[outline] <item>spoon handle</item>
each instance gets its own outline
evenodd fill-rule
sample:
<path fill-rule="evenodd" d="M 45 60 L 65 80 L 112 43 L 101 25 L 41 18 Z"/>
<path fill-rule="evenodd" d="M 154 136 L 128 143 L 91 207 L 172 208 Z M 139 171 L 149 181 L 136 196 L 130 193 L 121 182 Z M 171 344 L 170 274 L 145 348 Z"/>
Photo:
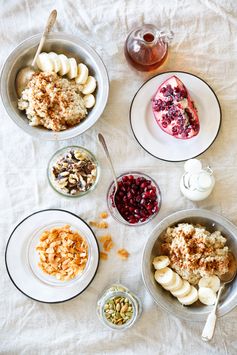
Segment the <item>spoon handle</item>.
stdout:
<path fill-rule="evenodd" d="M 108 161 L 110 166 L 113 177 L 116 187 L 116 188 L 118 187 L 117 182 L 117 178 L 115 172 L 110 155 L 108 149 L 107 145 L 103 136 L 100 132 L 98 135 L 98 139 L 102 146 L 104 150 Z"/>
<path fill-rule="evenodd" d="M 214 307 L 210 314 L 208 315 L 202 334 L 202 340 L 207 342 L 208 341 L 212 339 L 214 333 L 217 316 L 216 318 L 216 311 L 220 296 L 224 288 L 224 285 L 222 285 L 219 290 L 218 293 Z"/>
<path fill-rule="evenodd" d="M 48 19 L 43 33 L 38 47 L 36 53 L 32 62 L 32 64 L 33 68 L 35 64 L 38 56 L 40 53 L 45 42 L 47 34 L 50 32 L 56 20 L 57 16 L 57 11 L 54 9 L 50 14 Z"/>

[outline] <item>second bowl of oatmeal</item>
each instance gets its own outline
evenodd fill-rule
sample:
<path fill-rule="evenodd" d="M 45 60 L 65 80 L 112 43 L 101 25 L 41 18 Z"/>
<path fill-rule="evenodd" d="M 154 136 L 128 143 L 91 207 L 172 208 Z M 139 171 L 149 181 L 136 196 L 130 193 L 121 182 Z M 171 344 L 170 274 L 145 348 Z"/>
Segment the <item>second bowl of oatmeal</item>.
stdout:
<path fill-rule="evenodd" d="M 206 275 L 208 270 L 198 264 L 198 259 L 202 262 L 212 262 L 212 259 L 218 259 L 218 269 L 216 274 L 221 274 L 222 261 L 225 268 L 225 256 L 228 251 L 232 252 L 237 259 L 237 227 L 223 216 L 207 210 L 197 209 L 178 211 L 163 219 L 155 228 L 151 233 L 144 248 L 142 260 L 142 275 L 144 283 L 148 291 L 159 306 L 165 310 L 177 316 L 186 320 L 199 321 L 205 321 L 213 306 L 204 305 L 199 301 L 195 302 L 189 306 L 185 306 L 180 303 L 178 299 L 156 282 L 154 275 L 155 271 L 153 264 L 154 258 L 160 255 L 168 254 L 170 259 L 170 263 L 169 267 L 182 278 L 188 281 L 197 288 L 197 283 L 200 278 Z M 231 284 L 227 285 L 219 303 L 218 310 L 218 315 L 223 316 L 237 306 L 237 278 Z M 206 246 L 206 251 L 203 255 L 196 242 L 192 244 L 186 243 L 185 238 L 182 238 L 191 226 L 193 230 L 195 238 L 199 235 L 201 249 Z M 176 241 L 181 241 L 179 246 Z M 186 227 L 187 231 L 181 229 Z M 179 231 L 181 237 L 179 238 Z"/>
<path fill-rule="evenodd" d="M 81 197 L 93 190 L 94 190 L 98 182 L 100 175 L 100 169 L 98 161 L 90 151 L 80 146 L 68 146 L 57 151 L 52 157 L 49 162 L 47 170 L 47 174 L 50 184 L 54 190 L 62 195 L 69 197 Z"/>
<path fill-rule="evenodd" d="M 2 101 L 6 111 L 10 118 L 21 128 L 26 132 L 35 137 L 46 140 L 62 140 L 71 138 L 81 134 L 94 125 L 104 111 L 107 102 L 109 90 L 109 82 L 106 69 L 99 55 L 86 43 L 76 36 L 62 33 L 53 33 L 48 35 L 46 43 L 43 49 L 45 53 L 53 53 L 55 65 L 66 65 L 57 74 L 41 71 L 40 75 L 37 74 L 32 81 L 29 88 L 24 94 L 19 104 L 15 86 L 15 82 L 18 71 L 23 67 L 30 64 L 32 60 L 40 39 L 40 34 L 31 37 L 25 40 L 16 47 L 10 54 L 6 60 L 2 68 L 0 84 Z M 72 68 L 76 69 L 75 64 L 83 63 L 89 70 L 89 76 L 93 78 L 89 84 L 92 86 L 96 83 L 96 88 L 93 94 L 95 100 L 95 104 L 88 102 L 85 106 L 82 99 L 87 93 L 85 89 L 83 95 L 81 85 L 75 85 L 72 72 L 64 74 L 67 70 L 66 59 L 70 57 Z M 50 70 L 50 66 L 45 65 L 46 56 L 42 56 L 43 64 L 38 66 Z M 37 99 L 38 92 L 43 98 L 39 107 Z M 47 95 L 50 99 L 50 104 L 47 100 Z M 60 56 L 60 61 L 56 57 Z M 56 98 L 52 100 L 52 95 Z"/>

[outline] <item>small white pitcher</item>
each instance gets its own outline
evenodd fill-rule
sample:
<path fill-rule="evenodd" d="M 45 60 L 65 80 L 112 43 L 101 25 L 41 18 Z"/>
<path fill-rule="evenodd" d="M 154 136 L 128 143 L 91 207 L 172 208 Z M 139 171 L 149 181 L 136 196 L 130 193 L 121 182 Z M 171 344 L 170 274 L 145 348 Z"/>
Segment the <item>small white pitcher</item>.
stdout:
<path fill-rule="evenodd" d="M 215 180 L 213 174 L 213 172 L 210 167 L 202 168 L 202 163 L 197 159 L 191 159 L 185 162 L 184 167 L 185 172 L 182 177 L 180 183 L 180 189 L 184 196 L 193 201 L 200 201 L 206 199 L 211 193 L 215 184 Z"/>

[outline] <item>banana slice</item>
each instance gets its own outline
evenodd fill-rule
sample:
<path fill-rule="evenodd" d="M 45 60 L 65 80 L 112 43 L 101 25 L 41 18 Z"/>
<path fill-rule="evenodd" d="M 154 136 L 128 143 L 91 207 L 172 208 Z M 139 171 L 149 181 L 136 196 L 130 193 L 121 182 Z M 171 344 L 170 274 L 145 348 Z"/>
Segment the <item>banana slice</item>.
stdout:
<path fill-rule="evenodd" d="M 59 56 L 58 54 L 58 57 L 60 60 L 61 67 L 59 73 L 62 77 L 63 76 L 69 72 L 70 68 L 69 60 L 68 59 L 64 54 L 60 54 Z"/>
<path fill-rule="evenodd" d="M 213 289 L 206 287 L 200 287 L 198 293 L 198 295 L 200 302 L 206 305 L 213 305 L 215 303 L 216 299 L 216 294 L 213 290 Z"/>
<path fill-rule="evenodd" d="M 160 270 L 156 270 L 155 275 L 155 277 L 156 281 L 164 287 L 167 287 L 173 285 L 175 281 L 175 274 L 170 268 L 166 267 Z"/>
<path fill-rule="evenodd" d="M 176 297 L 181 298 L 185 297 L 190 291 L 191 290 L 191 286 L 189 282 L 185 280 L 183 280 L 183 284 L 182 284 L 181 288 L 171 291 L 172 295 Z"/>
<path fill-rule="evenodd" d="M 192 285 L 189 292 L 186 296 L 182 297 L 178 297 L 178 300 L 181 304 L 186 305 L 190 305 L 197 301 L 198 299 L 198 293 L 197 289 L 193 286 Z"/>
<path fill-rule="evenodd" d="M 86 65 L 82 63 L 78 64 L 78 72 L 77 76 L 75 80 L 77 84 L 85 84 L 88 78 L 89 72 L 89 71 Z"/>
<path fill-rule="evenodd" d="M 89 95 L 85 95 L 83 98 L 84 102 L 86 108 L 92 108 L 95 104 L 95 99 L 94 95 L 90 94 Z"/>
<path fill-rule="evenodd" d="M 198 284 L 199 286 L 199 288 L 204 287 L 210 288 L 215 292 L 217 292 L 219 290 L 220 286 L 220 279 L 215 275 L 211 275 L 213 276 L 205 277 L 201 278 Z"/>
<path fill-rule="evenodd" d="M 85 95 L 93 93 L 96 87 L 96 81 L 94 77 L 90 76 L 88 76 L 87 80 L 83 88 L 82 93 Z"/>
<path fill-rule="evenodd" d="M 47 53 L 43 52 L 41 53 L 40 53 L 38 57 L 36 62 L 39 69 L 44 72 L 53 72 L 54 70 L 54 66 L 53 62 L 50 57 L 49 57 Z"/>
<path fill-rule="evenodd" d="M 153 263 L 154 268 L 157 270 L 167 267 L 170 263 L 170 261 L 168 257 L 166 256 L 158 256 L 154 258 Z"/>
<path fill-rule="evenodd" d="M 183 281 L 180 276 L 176 273 L 175 272 L 175 277 L 174 281 L 171 285 L 165 286 L 163 286 L 165 289 L 171 292 L 172 291 L 174 291 L 181 288 L 183 284 Z"/>
<path fill-rule="evenodd" d="M 77 63 L 75 59 L 76 58 L 69 58 L 69 62 L 70 68 L 68 74 L 67 74 L 69 79 L 73 79 L 77 77 Z"/>
<path fill-rule="evenodd" d="M 52 60 L 54 68 L 54 72 L 57 73 L 58 73 L 61 68 L 61 64 L 60 59 L 59 59 L 57 54 L 53 52 L 49 52 L 51 53 L 48 53 L 49 58 Z"/>

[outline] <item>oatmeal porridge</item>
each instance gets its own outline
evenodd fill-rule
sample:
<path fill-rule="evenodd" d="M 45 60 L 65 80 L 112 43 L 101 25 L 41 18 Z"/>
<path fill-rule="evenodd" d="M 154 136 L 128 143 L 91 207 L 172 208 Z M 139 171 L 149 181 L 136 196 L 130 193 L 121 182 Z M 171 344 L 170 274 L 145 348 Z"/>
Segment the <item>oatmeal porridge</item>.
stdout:
<path fill-rule="evenodd" d="M 226 239 L 222 236 L 220 231 L 216 231 L 211 234 L 204 226 L 188 224 L 189 223 L 182 223 L 174 227 L 169 227 L 166 231 L 163 244 L 161 245 L 162 253 L 170 257 L 170 265 L 184 280 L 188 280 L 192 285 L 197 285 L 201 277 L 215 275 L 220 276 L 228 271 L 228 262 L 229 264 L 228 255 L 229 249 L 226 245 Z"/>
<path fill-rule="evenodd" d="M 62 131 L 79 123 L 87 116 L 87 110 L 83 98 L 75 81 L 71 81 L 66 78 L 61 77 L 55 73 L 35 72 L 32 77 L 18 102 L 18 108 L 21 110 L 25 110 L 30 126 L 41 126 L 54 131 Z"/>

